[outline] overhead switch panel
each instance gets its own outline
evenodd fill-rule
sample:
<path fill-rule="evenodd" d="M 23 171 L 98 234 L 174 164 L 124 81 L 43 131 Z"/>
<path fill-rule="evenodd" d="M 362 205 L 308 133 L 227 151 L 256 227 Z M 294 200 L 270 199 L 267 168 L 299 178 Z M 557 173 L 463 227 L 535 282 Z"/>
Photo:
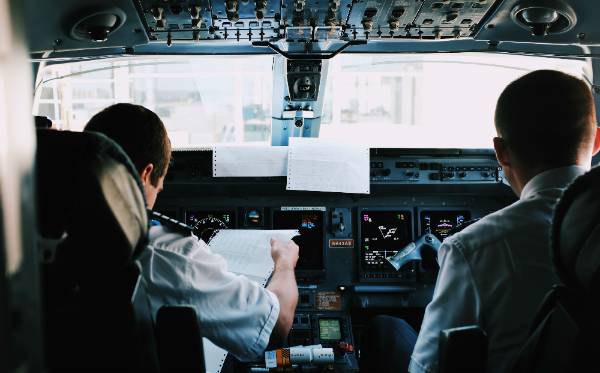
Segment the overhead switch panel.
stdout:
<path fill-rule="evenodd" d="M 229 0 L 140 0 L 138 8 L 142 16 L 150 39 L 170 42 L 215 39 L 238 41 L 319 41 L 323 39 L 340 39 L 344 40 L 386 38 L 434 39 L 473 37 L 485 20 L 501 2 L 501 0 L 480 0 L 460 1 L 438 0 Z"/>

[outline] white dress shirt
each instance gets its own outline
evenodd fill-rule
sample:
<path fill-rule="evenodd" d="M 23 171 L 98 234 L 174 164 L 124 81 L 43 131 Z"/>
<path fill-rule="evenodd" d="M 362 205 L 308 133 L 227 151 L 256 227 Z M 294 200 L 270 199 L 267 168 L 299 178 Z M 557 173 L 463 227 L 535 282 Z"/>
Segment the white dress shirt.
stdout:
<path fill-rule="evenodd" d="M 279 315 L 279 301 L 273 293 L 244 277 L 227 271 L 227 264 L 223 257 L 215 253 L 202 241 L 193 236 L 186 236 L 170 232 L 162 226 L 153 226 L 150 230 L 148 247 L 144 250 L 139 259 L 153 317 L 163 305 L 189 306 L 195 308 L 202 335 L 242 360 L 254 360 L 262 358 Z"/>
<path fill-rule="evenodd" d="M 421 329 L 411 359 L 409 372 L 438 372 L 439 332 L 444 329 L 475 324 L 481 326 L 488 336 L 487 372 L 506 372 L 526 339 L 533 319 L 544 296 L 557 281 L 550 255 L 550 230 L 554 208 L 565 187 L 578 176 L 586 172 L 587 168 L 574 166 L 551 169 L 538 174 L 525 185 L 519 201 L 484 218 L 444 241 L 438 253 L 439 272 L 432 300 L 426 309 Z"/>

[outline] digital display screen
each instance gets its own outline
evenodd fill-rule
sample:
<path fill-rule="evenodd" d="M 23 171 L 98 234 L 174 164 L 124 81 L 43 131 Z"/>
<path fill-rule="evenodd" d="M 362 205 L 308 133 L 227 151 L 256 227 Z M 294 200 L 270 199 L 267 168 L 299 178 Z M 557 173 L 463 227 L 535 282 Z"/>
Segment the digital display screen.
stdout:
<path fill-rule="evenodd" d="M 463 210 L 465 211 L 422 211 L 420 215 L 421 221 L 421 234 L 432 233 L 441 241 L 450 235 L 450 233 L 454 228 L 471 219 L 471 215 L 469 211 Z"/>
<path fill-rule="evenodd" d="M 195 234 L 206 242 L 208 242 L 216 230 L 234 228 L 235 216 L 235 211 L 231 210 L 221 210 L 219 211 L 186 211 L 185 216 L 185 223 L 194 228 Z"/>
<path fill-rule="evenodd" d="M 362 211 L 360 216 L 361 236 L 361 255 L 363 268 L 368 269 L 381 269 L 392 268 L 385 258 L 394 255 L 400 250 L 404 248 L 412 240 L 411 227 L 411 213 L 406 211 Z"/>
<path fill-rule="evenodd" d="M 324 239 L 324 211 L 317 210 L 297 211 L 296 210 L 290 211 L 277 210 L 273 212 L 273 229 L 298 229 L 300 234 L 299 236 L 293 238 L 293 240 L 299 247 L 299 258 L 296 268 L 298 270 L 320 270 L 324 268 L 323 263 Z"/>
<path fill-rule="evenodd" d="M 342 337 L 341 332 L 340 323 L 339 319 L 335 319 L 319 318 L 319 336 L 321 341 L 339 341 Z"/>
<path fill-rule="evenodd" d="M 244 210 L 244 226 L 249 227 L 262 227 L 263 225 L 263 210 L 258 208 L 249 208 Z"/>

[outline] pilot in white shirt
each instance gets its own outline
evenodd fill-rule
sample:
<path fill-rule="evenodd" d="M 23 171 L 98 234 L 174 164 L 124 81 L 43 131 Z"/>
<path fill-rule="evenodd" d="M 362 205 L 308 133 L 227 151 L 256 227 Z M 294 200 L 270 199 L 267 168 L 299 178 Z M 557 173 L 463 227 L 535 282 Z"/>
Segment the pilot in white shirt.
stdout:
<path fill-rule="evenodd" d="M 153 316 L 165 305 L 193 307 L 196 311 L 202 334 L 215 344 L 230 352 L 241 360 L 254 360 L 260 358 L 269 342 L 280 343 L 286 338 L 292 325 L 298 298 L 298 292 L 294 271 L 298 258 L 298 246 L 291 241 L 271 240 L 271 254 L 274 264 L 274 269 L 266 290 L 247 278 L 228 272 L 224 258 L 212 252 L 204 242 L 194 237 L 171 232 L 160 226 L 153 226 L 149 233 L 149 245 L 140 254 L 138 258 L 142 268 L 142 278 Z M 125 103 L 110 106 L 93 116 L 84 130 L 103 133 L 118 143 L 129 156 L 139 173 L 148 209 L 152 209 L 167 173 L 171 157 L 171 147 L 165 126 L 156 114 L 143 106 Z"/>
<path fill-rule="evenodd" d="M 510 206 L 487 216 L 444 241 L 438 253 L 439 272 L 432 300 L 426 309 L 419 334 L 403 320 L 387 316 L 379 316 L 371 321 L 370 331 L 364 337 L 368 342 L 361 351 L 361 367 L 370 372 L 438 372 L 439 335 L 442 330 L 470 325 L 479 325 L 488 334 L 488 344 L 486 372 L 509 372 L 519 350 L 525 342 L 537 311 L 545 295 L 557 281 L 550 255 L 550 232 L 554 208 L 564 189 L 577 177 L 590 168 L 592 156 L 600 150 L 600 132 L 597 127 L 594 100 L 590 88 L 585 81 L 557 71 L 541 70 L 527 74 L 508 85 L 498 99 L 494 120 L 498 136 L 493 139 L 497 159 L 519 200 Z"/>
<path fill-rule="evenodd" d="M 549 255 L 550 227 L 554 208 L 564 188 L 578 176 L 586 172 L 587 168 L 578 166 L 551 169 L 537 175 L 526 184 L 521 193 L 520 200 L 511 205 L 484 218 L 444 241 L 438 253 L 440 269 L 432 302 L 426 308 L 424 319 L 411 359 L 410 372 L 437 372 L 439 336 L 440 330 L 459 326 L 478 325 L 487 332 L 489 345 L 487 360 L 487 372 L 507 372 L 528 334 L 530 326 L 538 307 L 548 290 L 558 281 Z"/>
<path fill-rule="evenodd" d="M 268 344 L 279 315 L 279 302 L 275 294 L 242 276 L 227 271 L 227 264 L 223 257 L 212 252 L 208 245 L 194 236 L 186 236 L 171 232 L 163 226 L 154 226 L 150 228 L 149 243 L 138 259 L 141 264 L 143 277 L 153 316 L 164 305 L 190 306 L 195 309 L 203 336 L 231 353 L 241 360 L 254 360 L 260 358 Z"/>

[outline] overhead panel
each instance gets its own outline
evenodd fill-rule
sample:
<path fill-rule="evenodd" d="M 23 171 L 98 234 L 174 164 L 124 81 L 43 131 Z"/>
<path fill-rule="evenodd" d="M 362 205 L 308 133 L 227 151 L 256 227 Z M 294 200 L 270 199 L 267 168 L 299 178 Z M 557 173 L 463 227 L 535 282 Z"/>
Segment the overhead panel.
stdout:
<path fill-rule="evenodd" d="M 168 41 L 184 39 L 182 40 L 208 39 L 208 27 L 212 25 L 212 16 L 211 5 L 208 0 L 198 0 L 171 4 L 163 1 L 144 1 L 141 9 L 151 40 Z"/>
<path fill-rule="evenodd" d="M 471 36 L 485 14 L 487 13 L 494 1 L 490 0 L 462 1 L 453 1 L 425 0 L 421 9 L 415 22 L 415 27 L 422 32 L 424 37 L 431 37 L 435 38 L 450 37 Z"/>
<path fill-rule="evenodd" d="M 277 31 L 279 24 L 280 10 L 279 1 L 275 0 L 248 0 L 244 1 L 234 0 L 228 0 L 224 1 L 212 1 L 213 19 L 212 25 L 217 36 L 224 39 L 226 30 L 228 34 L 227 38 L 243 39 L 248 40 L 259 40 L 267 38 L 277 37 Z M 239 31 L 243 35 L 238 35 Z"/>
<path fill-rule="evenodd" d="M 281 2 L 282 12 L 282 23 L 287 26 L 298 27 L 304 26 L 323 27 L 328 27 L 343 26 L 345 23 L 351 8 L 352 0 L 284 0 Z"/>
<path fill-rule="evenodd" d="M 141 0 L 140 10 L 143 14 L 150 40 L 167 42 L 168 44 L 181 41 L 194 41 L 215 39 L 239 41 L 246 40 L 267 40 L 278 37 L 280 12 L 279 2 L 275 0 L 253 0 L 243 1 L 235 0 L 219 1 L 199 0 L 181 1 Z"/>
<path fill-rule="evenodd" d="M 195 41 L 210 39 L 225 39 L 233 41 L 322 41 L 328 39 L 352 40 L 359 39 L 390 38 L 433 39 L 469 37 L 474 36 L 485 16 L 491 13 L 502 0 L 482 0 L 460 1 L 437 0 L 212 0 L 140 0 L 138 9 L 142 12 L 150 39 L 172 43 L 182 40 Z"/>
<path fill-rule="evenodd" d="M 421 3 L 410 0 L 397 0 L 393 1 L 385 0 L 375 0 L 365 1 L 363 0 L 356 3 L 352 8 L 351 15 L 348 23 L 349 33 L 351 37 L 380 37 L 405 36 L 408 29 L 412 28 L 413 21 L 417 16 Z"/>

